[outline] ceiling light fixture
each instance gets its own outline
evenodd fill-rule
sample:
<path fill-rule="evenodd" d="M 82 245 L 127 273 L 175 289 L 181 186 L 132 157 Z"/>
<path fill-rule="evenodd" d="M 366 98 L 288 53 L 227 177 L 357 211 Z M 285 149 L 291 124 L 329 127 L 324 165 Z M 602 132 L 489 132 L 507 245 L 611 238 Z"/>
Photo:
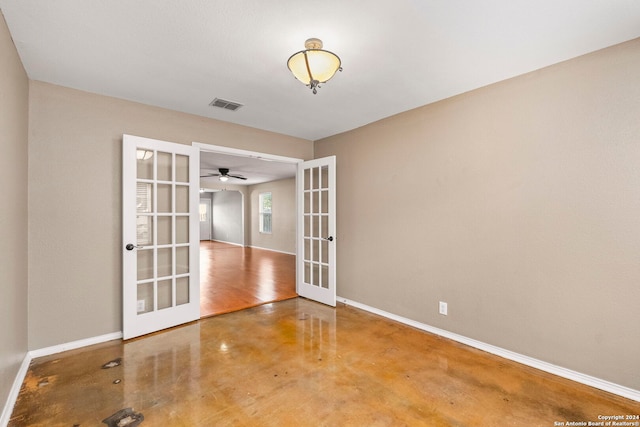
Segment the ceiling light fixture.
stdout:
<path fill-rule="evenodd" d="M 153 155 L 153 151 L 149 150 L 142 149 L 138 149 L 136 152 L 136 156 L 137 160 L 146 160 L 150 159 Z"/>
<path fill-rule="evenodd" d="M 219 177 L 219 180 L 223 182 L 226 182 L 229 178 L 230 177 L 226 176 L 223 175 Z"/>
<path fill-rule="evenodd" d="M 315 38 L 306 39 L 305 46 L 305 50 L 293 54 L 287 61 L 287 66 L 296 78 L 307 86 L 316 94 L 320 83 L 324 83 L 333 77 L 337 71 L 342 71 L 341 62 L 340 58 L 332 52 L 322 49 L 323 45 L 322 40 Z"/>

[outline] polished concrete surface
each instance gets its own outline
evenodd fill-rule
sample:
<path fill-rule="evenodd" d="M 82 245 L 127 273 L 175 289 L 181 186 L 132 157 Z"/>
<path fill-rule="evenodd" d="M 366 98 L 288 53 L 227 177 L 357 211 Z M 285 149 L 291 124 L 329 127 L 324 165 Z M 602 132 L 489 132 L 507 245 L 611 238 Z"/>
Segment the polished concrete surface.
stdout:
<path fill-rule="evenodd" d="M 640 415 L 640 403 L 625 399 L 524 366 L 344 305 L 335 309 L 300 298 L 296 298 L 210 318 L 127 342 L 115 341 L 38 359 L 32 362 L 15 407 L 10 426 L 276 426 L 553 426 L 572 421 L 597 423 L 599 415 Z"/>

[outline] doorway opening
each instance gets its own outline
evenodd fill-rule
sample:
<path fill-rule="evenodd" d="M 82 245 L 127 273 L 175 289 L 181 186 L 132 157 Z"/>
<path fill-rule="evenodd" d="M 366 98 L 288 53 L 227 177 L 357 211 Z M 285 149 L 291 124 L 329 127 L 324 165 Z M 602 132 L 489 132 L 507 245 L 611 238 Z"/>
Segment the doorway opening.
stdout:
<path fill-rule="evenodd" d="M 208 230 L 204 230 L 201 221 L 200 264 L 200 296 L 201 318 L 231 312 L 263 304 L 296 297 L 296 183 L 297 163 L 302 160 L 202 144 L 194 143 L 200 150 L 200 175 L 201 201 L 210 205 Z M 260 226 L 259 193 L 270 192 L 273 196 L 273 221 L 271 233 L 264 233 Z"/>
<path fill-rule="evenodd" d="M 295 270 L 295 256 L 263 249 L 239 246 L 217 241 L 200 241 L 200 314 L 201 318 L 222 314 L 296 297 Z"/>

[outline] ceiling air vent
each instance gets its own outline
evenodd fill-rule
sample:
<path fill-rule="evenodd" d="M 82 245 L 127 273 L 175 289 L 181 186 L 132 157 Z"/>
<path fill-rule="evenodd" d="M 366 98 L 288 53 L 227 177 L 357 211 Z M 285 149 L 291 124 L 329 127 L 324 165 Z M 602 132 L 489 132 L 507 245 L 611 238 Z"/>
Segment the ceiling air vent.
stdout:
<path fill-rule="evenodd" d="M 242 104 L 222 99 L 216 98 L 208 105 L 215 107 L 222 108 L 227 110 L 234 111 L 238 110 L 239 108 L 243 106 L 243 104 Z"/>

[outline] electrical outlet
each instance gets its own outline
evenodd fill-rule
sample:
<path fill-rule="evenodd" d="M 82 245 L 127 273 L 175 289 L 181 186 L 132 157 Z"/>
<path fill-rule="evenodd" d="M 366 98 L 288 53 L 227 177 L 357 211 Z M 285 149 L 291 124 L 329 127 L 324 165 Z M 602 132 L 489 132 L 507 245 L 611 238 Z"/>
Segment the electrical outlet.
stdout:
<path fill-rule="evenodd" d="M 448 313 L 448 306 L 446 302 L 439 301 L 439 314 L 443 315 L 447 315 Z"/>
<path fill-rule="evenodd" d="M 138 313 L 143 312 L 145 312 L 145 300 L 137 300 L 137 311 Z"/>

